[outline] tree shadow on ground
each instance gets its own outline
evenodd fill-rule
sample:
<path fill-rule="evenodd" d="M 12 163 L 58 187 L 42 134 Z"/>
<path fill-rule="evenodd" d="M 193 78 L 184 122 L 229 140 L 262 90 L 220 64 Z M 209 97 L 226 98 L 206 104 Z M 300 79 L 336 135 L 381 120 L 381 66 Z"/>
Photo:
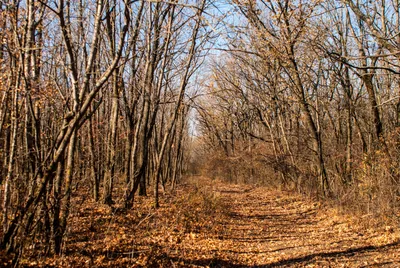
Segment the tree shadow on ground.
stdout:
<path fill-rule="evenodd" d="M 366 246 L 348 249 L 340 251 L 324 252 L 317 253 L 311 254 L 305 256 L 293 258 L 288 259 L 279 261 L 265 266 L 258 266 L 261 267 L 275 267 L 298 264 L 306 263 L 316 258 L 336 258 L 348 256 L 352 256 L 357 254 L 361 254 L 369 252 L 378 251 L 386 249 L 386 250 L 396 246 L 400 245 L 400 240 L 391 243 L 379 246 Z"/>
<path fill-rule="evenodd" d="M 216 258 L 193 260 L 174 258 L 170 259 L 172 263 L 183 263 L 186 265 L 193 265 L 203 267 L 227 268 L 231 267 L 236 268 L 242 267 L 243 268 L 282 267 L 305 265 L 310 263 L 315 259 L 328 259 L 346 257 L 353 256 L 357 254 L 362 254 L 377 251 L 388 250 L 392 248 L 400 245 L 400 239 L 398 241 L 380 246 L 368 246 L 346 249 L 346 250 L 327 252 L 321 252 L 298 257 L 286 259 L 271 263 L 262 265 L 243 265 L 239 264 L 226 260 Z M 375 263 L 375 265 L 389 265 L 395 263 L 389 262 L 385 262 L 381 263 Z"/>

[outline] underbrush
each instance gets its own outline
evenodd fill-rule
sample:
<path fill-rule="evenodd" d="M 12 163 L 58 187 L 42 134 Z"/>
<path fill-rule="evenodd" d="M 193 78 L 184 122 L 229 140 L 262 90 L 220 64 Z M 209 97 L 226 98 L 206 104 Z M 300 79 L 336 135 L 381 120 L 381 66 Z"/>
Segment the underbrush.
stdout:
<path fill-rule="evenodd" d="M 161 194 L 160 199 L 161 208 L 155 209 L 153 205 L 153 196 L 137 197 L 133 209 L 125 210 L 117 206 L 111 207 L 91 201 L 81 202 L 87 193 L 82 189 L 75 193 L 73 199 L 73 208 L 70 215 L 68 228 L 61 256 L 45 256 L 37 249 L 30 249 L 20 260 L 19 264 L 23 267 L 170 267 L 174 262 L 178 261 L 183 241 L 191 239 L 206 231 L 211 232 L 219 227 L 217 220 L 218 215 L 223 215 L 226 210 L 226 206 L 220 196 L 212 192 L 212 186 L 209 181 L 200 177 L 195 177 L 189 182 L 178 186 L 176 192 Z M 10 258 L 2 259 L 0 251 L 0 267 L 6 267 L 10 265 Z"/>
<path fill-rule="evenodd" d="M 195 186 L 193 190 L 177 199 L 174 206 L 181 208 L 185 208 L 177 212 L 177 224 L 183 227 L 183 231 L 186 233 L 194 232 L 195 233 L 199 233 L 203 227 L 208 229 L 212 228 L 215 220 L 216 216 L 222 213 L 226 213 L 227 208 L 220 196 L 213 192 L 210 186 L 208 187 L 201 187 Z"/>
<path fill-rule="evenodd" d="M 371 222 L 377 224 L 381 223 L 392 224 L 400 224 L 400 184 L 398 180 L 398 171 L 393 168 L 393 163 L 388 162 L 381 154 L 372 159 L 366 158 L 359 162 L 357 166 L 354 170 L 354 175 L 352 181 L 344 185 L 338 181 L 332 183 L 335 196 L 333 199 L 334 203 L 344 211 L 348 213 L 359 215 Z"/>

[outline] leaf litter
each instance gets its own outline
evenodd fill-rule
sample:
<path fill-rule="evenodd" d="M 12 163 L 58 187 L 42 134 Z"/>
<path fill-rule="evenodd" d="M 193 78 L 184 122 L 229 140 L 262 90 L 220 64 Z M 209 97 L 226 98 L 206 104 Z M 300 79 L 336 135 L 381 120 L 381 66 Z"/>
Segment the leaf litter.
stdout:
<path fill-rule="evenodd" d="M 373 224 L 368 224 L 368 219 L 339 213 L 338 210 L 289 192 L 274 190 L 263 187 L 253 187 L 248 185 L 230 184 L 202 177 L 192 177 L 186 182 L 180 185 L 174 194 L 164 194 L 161 199 L 161 208 L 153 209 L 151 197 L 138 197 L 133 209 L 127 211 L 92 202 L 76 202 L 70 221 L 62 256 L 45 257 L 32 250 L 29 256 L 21 260 L 21 266 L 28 267 L 362 267 L 369 266 L 400 267 L 400 233 L 397 226 Z"/>

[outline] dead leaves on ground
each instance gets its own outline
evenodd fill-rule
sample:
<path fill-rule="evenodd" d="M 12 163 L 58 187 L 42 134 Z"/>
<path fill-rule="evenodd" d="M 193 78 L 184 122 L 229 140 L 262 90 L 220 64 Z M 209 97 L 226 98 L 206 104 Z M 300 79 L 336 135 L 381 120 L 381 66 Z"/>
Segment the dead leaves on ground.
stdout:
<path fill-rule="evenodd" d="M 318 267 L 331 266 L 354 267 L 379 264 L 397 267 L 400 263 L 399 242 L 400 234 L 395 226 L 385 225 L 366 229 L 363 221 L 353 217 L 339 214 L 336 210 L 289 193 L 241 185 L 230 185 L 194 176 L 187 184 L 181 185 L 174 195 L 167 194 L 162 197 L 161 208 L 153 209 L 151 197 L 139 197 L 132 210 L 113 209 L 93 202 L 87 202 L 75 206 L 71 217 L 63 257 L 44 258 L 33 251 L 30 258 L 22 260 L 22 266 L 47 267 L 234 267 L 269 266 Z"/>

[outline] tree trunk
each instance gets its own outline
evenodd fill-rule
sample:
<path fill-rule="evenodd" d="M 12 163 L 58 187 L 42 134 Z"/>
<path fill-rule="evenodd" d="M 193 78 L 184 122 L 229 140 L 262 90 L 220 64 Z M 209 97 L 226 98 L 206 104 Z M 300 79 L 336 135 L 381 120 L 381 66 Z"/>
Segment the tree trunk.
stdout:
<path fill-rule="evenodd" d="M 91 158 L 90 165 L 91 175 L 92 187 L 92 191 L 94 200 L 97 201 L 99 200 L 99 193 L 100 179 L 98 170 L 96 165 L 97 165 L 95 150 L 95 147 L 93 133 L 93 121 L 92 117 L 89 121 L 89 134 L 88 132 L 89 138 L 89 144 L 90 160 Z"/>

